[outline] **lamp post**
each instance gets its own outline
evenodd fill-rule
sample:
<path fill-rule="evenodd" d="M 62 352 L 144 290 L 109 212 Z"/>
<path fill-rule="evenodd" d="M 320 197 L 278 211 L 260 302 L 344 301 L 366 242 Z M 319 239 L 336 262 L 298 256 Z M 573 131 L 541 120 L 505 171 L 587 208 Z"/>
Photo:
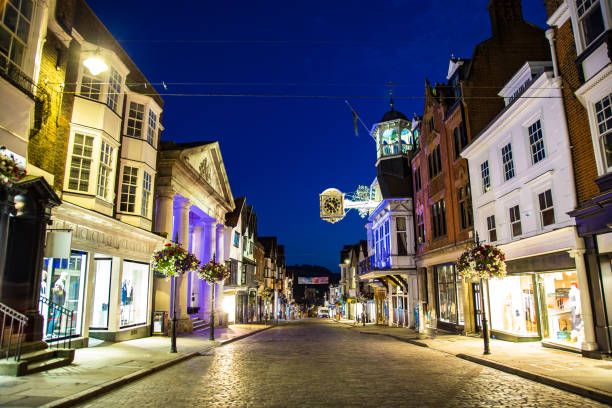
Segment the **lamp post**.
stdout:
<path fill-rule="evenodd" d="M 485 294 L 485 279 L 480 277 L 481 307 L 482 324 L 483 334 L 484 348 L 483 355 L 490 355 L 489 341 L 488 328 L 488 323 L 485 308 L 485 302 L 484 298 Z M 475 242 L 478 248 L 481 244 L 481 240 L 480 242 L 477 231 L 475 234 Z"/>
<path fill-rule="evenodd" d="M 172 310 L 171 333 L 171 344 L 170 353 L 177 353 L 176 336 L 176 321 L 177 323 L 176 314 L 176 294 L 177 280 L 175 275 L 172 278 L 173 289 L 172 302 Z"/>

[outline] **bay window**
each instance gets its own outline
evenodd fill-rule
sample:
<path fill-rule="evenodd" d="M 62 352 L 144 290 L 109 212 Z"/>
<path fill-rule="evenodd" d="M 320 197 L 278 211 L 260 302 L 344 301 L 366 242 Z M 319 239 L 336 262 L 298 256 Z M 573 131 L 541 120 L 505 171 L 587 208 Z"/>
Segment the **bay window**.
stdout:
<path fill-rule="evenodd" d="M 128 115 L 126 134 L 129 136 L 140 138 L 142 135 L 142 129 L 143 125 L 145 105 L 134 102 L 130 102 L 129 106 Z"/>
<path fill-rule="evenodd" d="M 81 64 L 81 71 L 79 81 L 78 96 L 98 102 L 106 104 L 112 110 L 116 113 L 120 113 L 122 108 L 122 98 L 124 78 L 117 68 L 111 66 L 109 70 L 94 76 Z M 104 54 L 106 59 L 113 59 Z M 87 50 L 83 56 L 86 56 Z"/>
<path fill-rule="evenodd" d="M 145 217 L 149 216 L 149 205 L 151 200 L 151 196 L 152 178 L 150 174 L 145 171 L 143 173 L 143 189 L 142 200 L 141 215 Z"/>
<path fill-rule="evenodd" d="M 74 137 L 68 185 L 68 189 L 86 192 L 89 190 L 89 183 L 92 161 L 94 137 L 76 133 Z"/>
<path fill-rule="evenodd" d="M 147 134 L 147 142 L 153 145 L 154 144 L 156 128 L 157 120 L 157 116 L 153 111 L 149 110 L 149 116 Z"/>
<path fill-rule="evenodd" d="M 100 155 L 100 160 L 98 176 L 97 195 L 104 199 L 109 199 L 109 188 L 110 176 L 112 173 L 112 162 L 113 148 L 109 144 L 102 140 Z"/>
<path fill-rule="evenodd" d="M 32 0 L 13 0 L 2 2 L 2 7 L 0 7 L 0 70 L 7 71 L 11 65 L 23 69 L 24 57 L 26 50 L 33 12 L 33 4 Z"/>
<path fill-rule="evenodd" d="M 135 167 L 125 166 L 123 170 L 123 175 L 121 189 L 120 206 L 120 211 L 125 212 L 133 213 L 135 211 L 136 201 L 136 195 L 138 176 L 138 171 L 139 169 Z"/>
<path fill-rule="evenodd" d="M 107 104 L 113 111 L 118 112 L 119 108 L 119 98 L 121 94 L 121 87 L 122 79 L 119 73 L 115 69 L 111 67 L 110 70 L 108 88 L 107 100 Z"/>

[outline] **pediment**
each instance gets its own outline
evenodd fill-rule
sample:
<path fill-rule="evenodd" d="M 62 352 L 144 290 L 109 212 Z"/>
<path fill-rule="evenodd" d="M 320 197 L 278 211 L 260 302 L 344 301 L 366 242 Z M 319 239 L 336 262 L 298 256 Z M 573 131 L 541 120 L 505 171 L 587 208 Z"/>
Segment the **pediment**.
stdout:
<path fill-rule="evenodd" d="M 226 172 L 221 155 L 218 143 L 214 142 L 206 145 L 190 148 L 183 151 L 182 158 L 192 169 L 196 173 L 200 176 L 201 180 L 207 184 L 216 192 L 228 202 L 233 201 Z"/>

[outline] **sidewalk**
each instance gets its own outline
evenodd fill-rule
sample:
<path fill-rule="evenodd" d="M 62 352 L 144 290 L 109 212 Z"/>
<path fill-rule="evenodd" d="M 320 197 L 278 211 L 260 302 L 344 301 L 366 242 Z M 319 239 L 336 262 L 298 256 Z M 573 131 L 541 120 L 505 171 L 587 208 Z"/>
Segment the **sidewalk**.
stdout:
<path fill-rule="evenodd" d="M 412 329 L 369 325 L 365 327 L 358 325 L 353 326 L 352 321 L 342 322 L 352 329 L 366 334 L 383 335 L 420 346 L 429 348 L 520 376 L 612 405 L 612 361 L 591 359 L 583 357 L 579 354 L 543 347 L 539 342 L 531 343 L 517 343 L 493 339 L 490 340 L 490 355 L 483 355 L 483 338 L 439 333 L 434 338 L 418 339 L 418 334 Z"/>
<path fill-rule="evenodd" d="M 208 341 L 209 330 L 189 335 L 182 335 L 177 338 L 178 353 L 170 355 L 170 337 L 150 337 L 117 343 L 102 343 L 96 346 L 76 350 L 74 362 L 69 366 L 50 370 L 22 377 L 0 376 L 0 406 L 21 407 L 52 407 L 69 406 L 86 399 L 135 380 L 169 366 L 201 354 L 207 354 L 211 349 L 270 328 L 271 325 L 241 324 L 215 330 L 215 341 Z"/>

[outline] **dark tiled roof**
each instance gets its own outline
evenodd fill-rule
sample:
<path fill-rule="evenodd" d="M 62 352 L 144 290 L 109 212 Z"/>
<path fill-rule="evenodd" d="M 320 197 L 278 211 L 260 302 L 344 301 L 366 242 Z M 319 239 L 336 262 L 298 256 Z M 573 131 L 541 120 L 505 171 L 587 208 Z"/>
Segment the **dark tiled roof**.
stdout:
<path fill-rule="evenodd" d="M 235 209 L 231 212 L 226 214 L 225 221 L 225 225 L 233 227 L 237 226 L 246 198 L 244 197 L 238 197 L 234 199 Z"/>
<path fill-rule="evenodd" d="M 408 120 L 408 119 L 404 114 L 400 112 L 395 110 L 391 110 L 384 114 L 384 115 L 380 122 L 385 122 L 393 120 L 400 119 Z"/>

